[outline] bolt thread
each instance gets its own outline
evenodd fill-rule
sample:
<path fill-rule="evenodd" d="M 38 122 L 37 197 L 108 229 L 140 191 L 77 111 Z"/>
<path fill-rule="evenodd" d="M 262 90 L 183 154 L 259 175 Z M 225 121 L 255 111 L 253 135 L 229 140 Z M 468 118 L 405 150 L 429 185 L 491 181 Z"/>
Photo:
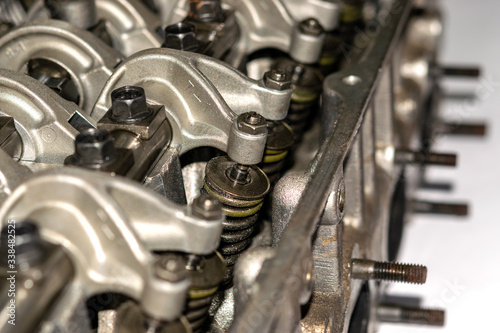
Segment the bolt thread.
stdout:
<path fill-rule="evenodd" d="M 431 153 L 427 153 L 429 154 L 423 154 L 422 157 L 423 157 L 421 161 L 426 164 L 435 165 L 452 166 L 456 166 L 457 162 L 457 158 L 456 154 Z"/>
<path fill-rule="evenodd" d="M 384 280 L 388 281 L 421 284 L 425 283 L 427 275 L 427 268 L 423 266 L 419 265 L 403 264 L 398 263 L 380 262 L 375 262 L 373 275 L 374 279 L 379 280 Z"/>
<path fill-rule="evenodd" d="M 395 158 L 398 163 L 420 164 L 433 165 L 448 166 L 452 166 L 452 167 L 457 165 L 457 154 L 439 153 L 435 153 L 427 151 L 417 151 L 397 150 Z"/>
<path fill-rule="evenodd" d="M 417 213 L 430 214 L 450 215 L 459 216 L 468 216 L 468 204 L 464 203 L 443 203 L 414 200 L 413 203 L 413 211 Z"/>
<path fill-rule="evenodd" d="M 443 326 L 445 318 L 445 312 L 441 310 L 428 309 L 410 308 L 402 308 L 401 315 L 401 322 L 403 323 L 424 325 L 439 326 Z"/>
<path fill-rule="evenodd" d="M 445 134 L 456 135 L 460 135 L 481 136 L 485 136 L 486 132 L 486 124 L 470 124 L 450 123 L 445 123 L 443 131 Z"/>
<path fill-rule="evenodd" d="M 466 77 L 477 78 L 481 75 L 481 71 L 480 68 L 474 67 L 442 67 L 438 69 L 438 74 L 443 75 L 441 76 L 460 77 Z"/>

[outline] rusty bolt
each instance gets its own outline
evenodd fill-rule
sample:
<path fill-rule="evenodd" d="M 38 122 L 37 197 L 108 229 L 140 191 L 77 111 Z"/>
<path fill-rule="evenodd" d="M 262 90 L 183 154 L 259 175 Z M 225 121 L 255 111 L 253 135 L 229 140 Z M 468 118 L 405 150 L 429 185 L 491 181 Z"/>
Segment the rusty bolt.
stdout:
<path fill-rule="evenodd" d="M 266 86 L 267 87 L 271 89 L 280 90 L 278 91 L 286 90 L 291 88 L 291 78 L 289 74 L 283 71 L 279 70 L 271 70 L 273 71 L 266 72 L 264 75 L 264 82 Z"/>
<path fill-rule="evenodd" d="M 256 135 L 260 135 L 264 133 L 268 133 L 267 127 L 267 123 L 266 119 L 262 116 L 255 112 L 248 112 L 240 115 L 237 120 L 238 129 L 243 132 L 249 134 Z"/>
<path fill-rule="evenodd" d="M 375 280 L 382 280 L 396 282 L 402 282 L 420 284 L 425 283 L 427 275 L 427 268 L 423 266 L 386 262 L 379 262 L 370 260 L 354 259 L 352 262 L 352 279 Z"/>

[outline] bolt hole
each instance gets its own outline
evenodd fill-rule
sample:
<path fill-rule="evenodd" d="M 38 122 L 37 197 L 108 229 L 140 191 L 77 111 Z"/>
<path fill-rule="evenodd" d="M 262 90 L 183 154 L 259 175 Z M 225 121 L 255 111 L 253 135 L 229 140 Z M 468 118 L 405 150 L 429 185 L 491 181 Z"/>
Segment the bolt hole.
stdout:
<path fill-rule="evenodd" d="M 350 86 L 354 86 L 357 85 L 362 82 L 362 80 L 359 76 L 353 75 L 349 75 L 351 76 L 344 77 L 342 80 L 343 83 Z"/>

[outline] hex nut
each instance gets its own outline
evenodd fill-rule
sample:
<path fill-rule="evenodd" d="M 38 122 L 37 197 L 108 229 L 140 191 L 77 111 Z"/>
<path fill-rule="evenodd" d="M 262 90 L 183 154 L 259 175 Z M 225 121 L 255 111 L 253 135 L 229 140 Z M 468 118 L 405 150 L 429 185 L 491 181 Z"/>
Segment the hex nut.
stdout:
<path fill-rule="evenodd" d="M 154 272 L 157 277 L 161 279 L 166 281 L 175 283 L 184 280 L 187 276 L 186 267 L 186 263 L 183 257 L 179 255 L 175 254 L 168 254 L 160 257 L 156 262 L 154 266 Z"/>
<path fill-rule="evenodd" d="M 165 42 L 162 47 L 185 51 L 194 52 L 198 51 L 199 46 L 198 42 L 196 38 L 196 30 L 194 25 L 189 23 L 184 22 L 180 22 L 175 24 L 170 25 L 165 28 Z"/>
<path fill-rule="evenodd" d="M 323 27 L 321 25 L 317 20 L 313 18 L 309 18 L 300 22 L 299 27 L 299 31 L 304 34 L 312 36 L 317 36 L 321 35 L 324 31 Z"/>
<path fill-rule="evenodd" d="M 89 166 L 98 165 L 102 166 L 110 164 L 115 161 L 117 155 L 117 151 L 113 140 L 108 131 L 91 128 L 84 131 L 77 136 L 75 142 L 75 150 L 74 161 L 76 165 L 83 166 Z"/>
<path fill-rule="evenodd" d="M 15 223 L 15 230 L 14 239 L 16 255 L 15 266 L 25 264 L 31 265 L 38 263 L 43 259 L 46 253 L 46 245 L 40 234 L 38 226 L 34 221 L 28 220 L 24 220 Z M 8 250 L 10 249 L 9 244 L 12 244 L 9 238 L 13 235 L 9 232 L 12 230 L 8 224 L 1 229 L 0 244 L 0 263 L 4 265 L 8 264 Z"/>
<path fill-rule="evenodd" d="M 266 119 L 262 116 L 255 112 L 248 112 L 240 115 L 237 119 L 237 126 L 240 131 L 247 134 L 256 135 L 268 134 L 267 123 Z"/>
<path fill-rule="evenodd" d="M 145 92 L 143 88 L 135 86 L 125 86 L 112 91 L 111 96 L 112 104 L 110 118 L 114 121 L 121 123 L 133 124 L 145 119 L 151 115 L 151 110 L 149 110 L 146 100 Z"/>
<path fill-rule="evenodd" d="M 287 73 L 283 71 L 279 70 L 271 70 L 273 71 L 269 71 L 264 74 L 264 82 L 267 88 L 273 89 L 281 91 L 285 90 L 290 89 L 292 84 L 291 80 L 291 76 Z"/>
<path fill-rule="evenodd" d="M 202 193 L 202 194 L 194 199 L 191 205 L 191 211 L 193 215 L 199 218 L 204 219 L 208 221 L 216 221 L 222 219 L 223 215 L 222 206 L 218 201 L 206 193 Z"/>
<path fill-rule="evenodd" d="M 188 16 L 194 20 L 201 22 L 224 22 L 224 13 L 221 4 L 221 0 L 190 0 L 190 11 Z"/>

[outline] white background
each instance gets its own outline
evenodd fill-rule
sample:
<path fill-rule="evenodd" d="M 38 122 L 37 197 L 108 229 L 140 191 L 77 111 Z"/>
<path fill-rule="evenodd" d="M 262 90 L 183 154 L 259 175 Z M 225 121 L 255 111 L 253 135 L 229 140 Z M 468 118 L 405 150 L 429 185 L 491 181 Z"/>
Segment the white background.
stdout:
<path fill-rule="evenodd" d="M 462 137 L 443 137 L 435 144 L 435 150 L 459 152 L 459 167 L 454 169 L 432 167 L 428 174 L 432 180 L 454 182 L 454 190 L 450 192 L 423 191 L 417 194 L 420 198 L 446 201 L 467 200 L 471 205 L 469 217 L 462 219 L 416 216 L 406 230 L 400 261 L 426 264 L 429 269 L 428 280 L 424 286 L 396 285 L 390 287 L 391 294 L 423 296 L 423 306 L 436 307 L 445 307 L 447 311 L 446 325 L 444 329 L 401 326 L 385 324 L 380 327 L 380 333 L 405 333 L 428 332 L 444 333 L 477 332 L 500 332 L 500 171 L 500 56 L 500 0 L 443 0 L 442 4 L 445 15 L 445 37 L 441 57 L 442 64 L 480 64 L 483 72 L 481 81 L 443 79 L 443 84 L 447 92 L 477 91 L 479 98 L 472 102 L 443 100 L 442 113 L 445 118 L 463 121 L 486 120 L 488 125 L 487 137 L 482 139 Z"/>

